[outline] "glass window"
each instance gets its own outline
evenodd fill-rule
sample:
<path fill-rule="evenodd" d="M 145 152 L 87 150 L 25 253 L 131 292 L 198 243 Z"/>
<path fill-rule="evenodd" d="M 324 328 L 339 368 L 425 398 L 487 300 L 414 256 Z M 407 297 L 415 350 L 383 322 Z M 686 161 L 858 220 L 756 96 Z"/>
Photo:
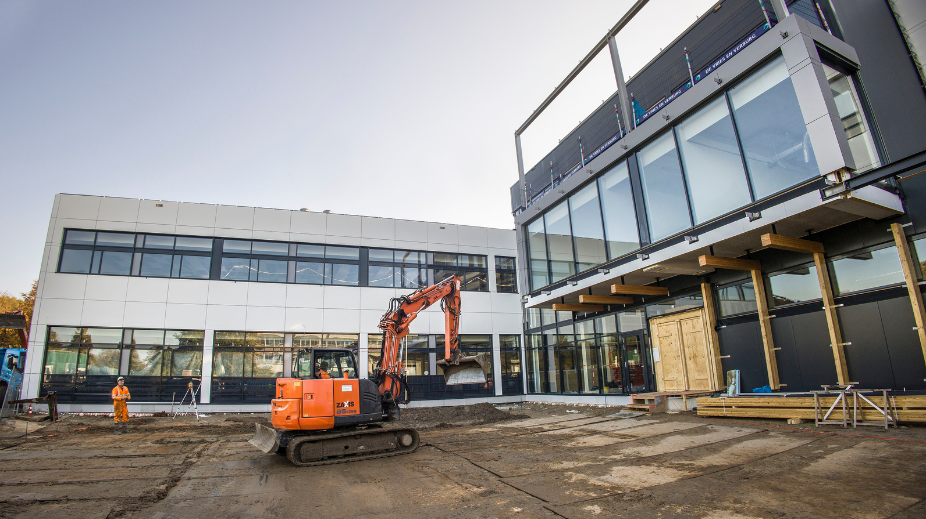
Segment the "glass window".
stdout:
<path fill-rule="evenodd" d="M 122 329 L 116 328 L 85 328 L 83 334 L 83 343 L 110 344 L 118 344 L 122 343 L 123 333 Z"/>
<path fill-rule="evenodd" d="M 359 260 L 359 248 L 349 247 L 327 246 L 326 249 L 326 258 L 333 259 Z"/>
<path fill-rule="evenodd" d="M 243 258 L 222 258 L 221 271 L 220 279 L 225 280 L 235 280 L 248 281 L 250 273 L 250 260 Z"/>
<path fill-rule="evenodd" d="M 287 278 L 287 261 L 277 260 L 260 260 L 257 272 L 257 280 L 263 282 L 286 282 Z"/>
<path fill-rule="evenodd" d="M 46 351 L 46 357 L 43 372 L 44 375 L 72 375 L 77 373 L 78 357 L 78 348 L 54 346 L 49 346 Z"/>
<path fill-rule="evenodd" d="M 331 264 L 332 271 L 330 284 L 337 285 L 357 286 L 359 283 L 359 266 L 354 264 Z"/>
<path fill-rule="evenodd" d="M 496 270 L 516 270 L 516 258 L 512 257 L 496 256 L 495 259 Z"/>
<path fill-rule="evenodd" d="M 735 122 L 741 142 L 756 199 L 761 199 L 820 174 L 796 95 L 783 58 L 779 57 L 775 60 L 729 91 Z"/>
<path fill-rule="evenodd" d="M 167 330 L 165 333 L 165 344 L 169 345 L 188 346 L 194 346 L 203 347 L 204 343 L 204 331 L 191 331 Z"/>
<path fill-rule="evenodd" d="M 129 376 L 161 376 L 162 372 L 162 363 L 163 351 L 152 349 L 136 349 L 131 350 L 129 365 Z"/>
<path fill-rule="evenodd" d="M 401 274 L 401 288 L 418 288 L 428 286 L 427 279 L 427 271 L 424 269 L 409 267 L 402 268 L 400 267 L 396 267 L 397 275 Z"/>
<path fill-rule="evenodd" d="M 123 233 L 97 232 L 96 246 L 134 247 L 135 241 L 135 234 Z"/>
<path fill-rule="evenodd" d="M 233 253 L 248 254 L 251 252 L 251 241 L 230 240 L 226 239 L 223 245 L 223 252 Z"/>
<path fill-rule="evenodd" d="M 576 354 L 578 365 L 579 389 L 581 393 L 590 394 L 595 394 L 600 392 L 601 388 L 599 376 L 599 371 L 598 348 L 596 347 L 594 338 L 577 342 L 576 349 Z"/>
<path fill-rule="evenodd" d="M 165 249 L 173 249 L 175 238 L 172 236 L 168 236 L 146 235 L 144 242 L 144 248 Z"/>
<path fill-rule="evenodd" d="M 717 288 L 717 297 L 720 308 L 720 315 L 725 316 L 757 311 L 757 307 L 756 296 L 753 283 L 749 281 L 722 286 Z"/>
<path fill-rule="evenodd" d="M 211 258 L 207 256 L 182 256 L 182 260 L 180 272 L 180 277 L 190 279 L 209 279 L 210 275 Z"/>
<path fill-rule="evenodd" d="M 297 256 L 304 257 L 311 257 L 324 258 L 324 245 L 317 245 L 299 244 L 297 247 Z"/>
<path fill-rule="evenodd" d="M 692 227 L 686 195 L 674 139 L 671 132 L 668 132 L 644 148 L 637 156 L 640 168 L 644 197 L 652 241 L 657 241 Z"/>
<path fill-rule="evenodd" d="M 628 169 L 625 161 L 598 178 L 598 183 L 602 206 L 604 227 L 609 257 L 613 259 L 629 253 L 639 248 L 639 241 L 636 216 Z"/>
<path fill-rule="evenodd" d="M 725 97 L 721 97 L 687 119 L 676 127 L 681 156 L 688 187 L 695 224 L 702 223 L 750 203 L 751 199 L 742 160 Z"/>
<path fill-rule="evenodd" d="M 920 279 L 924 278 L 924 272 L 926 272 L 926 237 L 920 237 L 912 242 L 913 248 L 913 261 L 919 265 L 919 271 L 918 275 Z"/>
<path fill-rule="evenodd" d="M 527 237 L 529 252 L 530 263 L 531 283 L 532 289 L 536 290 L 549 284 L 549 280 L 546 247 L 546 240 L 543 217 L 542 216 L 527 226 Z"/>
<path fill-rule="evenodd" d="M 456 266 L 458 263 L 458 255 L 454 254 L 444 253 L 434 253 L 434 257 L 433 264 L 438 265 Z"/>
<path fill-rule="evenodd" d="M 517 284 L 516 280 L 517 276 L 514 272 L 496 271 L 496 291 L 499 293 L 518 293 Z"/>
<path fill-rule="evenodd" d="M 69 327 L 49 327 L 48 343 L 81 343 L 82 330 L 81 328 Z"/>
<path fill-rule="evenodd" d="M 375 261 L 392 263 L 394 260 L 394 255 L 392 250 L 376 249 L 369 249 L 369 261 Z"/>
<path fill-rule="evenodd" d="M 830 262 L 833 279 L 833 289 L 835 294 L 841 294 L 905 282 L 896 246 L 891 246 L 882 249 L 857 253 Z"/>
<path fill-rule="evenodd" d="M 251 253 L 257 255 L 278 255 L 287 256 L 289 252 L 289 246 L 287 243 L 275 242 L 266 242 L 254 241 L 252 244 L 252 248 Z"/>
<path fill-rule="evenodd" d="M 103 251 L 102 255 L 102 259 L 99 270 L 100 274 L 124 275 L 126 276 L 130 274 L 132 261 L 132 252 L 125 252 Z"/>
<path fill-rule="evenodd" d="M 596 183 L 591 183 L 569 198 L 569 205 L 578 272 L 584 271 L 606 262 L 606 253 L 597 188 Z"/>
<path fill-rule="evenodd" d="M 202 375 L 203 352 L 194 350 L 176 350 L 172 352 L 172 363 L 170 376 L 177 377 L 198 377 Z"/>
<path fill-rule="evenodd" d="M 178 237 L 177 236 L 175 244 L 175 250 L 188 251 L 203 251 L 207 252 L 212 251 L 212 239 L 208 238 Z"/>
<path fill-rule="evenodd" d="M 774 306 L 783 305 L 822 298 L 817 271 L 814 265 L 807 265 L 777 274 L 771 275 L 768 278 L 772 300 Z"/>
<path fill-rule="evenodd" d="M 481 268 L 486 268 L 487 266 L 486 256 L 476 255 L 459 255 L 458 261 L 458 265 L 462 267 Z"/>
<path fill-rule="evenodd" d="M 243 376 L 244 351 L 219 350 L 215 350 L 214 355 L 213 377 L 239 377 Z"/>
<path fill-rule="evenodd" d="M 86 375 L 117 375 L 119 371 L 119 367 L 121 355 L 121 349 L 116 349 L 92 348 L 88 350 Z"/>
<path fill-rule="evenodd" d="M 368 270 L 368 286 L 375 287 L 394 287 L 394 269 L 391 265 L 387 266 L 369 265 Z"/>
<path fill-rule="evenodd" d="M 395 251 L 395 261 L 404 264 L 421 264 L 426 263 L 425 257 L 425 253 L 421 252 L 411 251 Z"/>
<path fill-rule="evenodd" d="M 576 274 L 575 269 L 571 237 L 568 208 L 566 201 L 562 202 L 550 209 L 544 216 L 545 226 L 549 248 L 550 264 L 552 275 L 551 284 Z"/>
<path fill-rule="evenodd" d="M 534 308 L 526 308 L 527 316 L 528 328 L 531 329 L 537 328 L 541 326 L 541 313 L 540 309 Z"/>
<path fill-rule="evenodd" d="M 171 272 L 171 277 L 177 278 L 180 277 L 180 268 L 182 260 L 182 256 L 178 255 L 174 255 L 173 260 Z"/>
<path fill-rule="evenodd" d="M 331 265 L 329 264 L 314 262 L 296 262 L 296 274 L 295 283 L 318 284 L 324 284 L 325 279 L 331 277 Z"/>
<path fill-rule="evenodd" d="M 171 267 L 173 256 L 169 254 L 160 254 L 146 253 L 142 255 L 140 275 L 147 277 L 169 277 L 171 272 Z"/>
<path fill-rule="evenodd" d="M 62 254 L 59 272 L 66 273 L 77 273 L 86 274 L 90 272 L 91 260 L 93 252 L 89 250 L 63 249 Z"/>
<path fill-rule="evenodd" d="M 96 233 L 91 231 L 82 231 L 68 230 L 66 233 L 64 243 L 72 245 L 88 245 L 92 246 L 94 243 Z"/>
<path fill-rule="evenodd" d="M 145 345 L 164 345 L 164 337 L 165 333 L 164 330 L 145 330 L 137 329 L 132 331 L 132 344 Z"/>
<path fill-rule="evenodd" d="M 462 290 L 471 291 L 488 291 L 487 275 L 485 271 L 480 272 L 464 272 Z"/>
<path fill-rule="evenodd" d="M 851 78 L 824 64 L 823 67 L 831 89 L 839 116 L 841 120 L 856 167 L 857 174 L 881 165 L 871 132 L 866 121 L 855 85 Z"/>
<path fill-rule="evenodd" d="M 602 364 L 602 376 L 604 387 L 606 393 L 623 393 L 622 358 L 622 352 L 616 335 L 610 334 L 600 337 L 600 344 Z"/>

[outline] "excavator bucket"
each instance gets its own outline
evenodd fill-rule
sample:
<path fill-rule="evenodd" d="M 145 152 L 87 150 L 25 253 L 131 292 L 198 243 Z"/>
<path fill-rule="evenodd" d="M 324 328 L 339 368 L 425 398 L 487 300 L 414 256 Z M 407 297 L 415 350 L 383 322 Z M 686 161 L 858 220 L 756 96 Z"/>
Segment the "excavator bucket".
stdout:
<path fill-rule="evenodd" d="M 255 435 L 248 443 L 256 447 L 267 454 L 276 453 L 280 447 L 279 436 L 276 430 L 270 427 L 265 426 L 261 424 L 256 424 L 256 431 Z"/>
<path fill-rule="evenodd" d="M 474 356 L 464 356 L 454 361 L 450 361 L 443 359 L 437 362 L 443 369 L 446 385 L 477 384 L 485 384 L 487 381 L 488 359 L 485 353 Z"/>

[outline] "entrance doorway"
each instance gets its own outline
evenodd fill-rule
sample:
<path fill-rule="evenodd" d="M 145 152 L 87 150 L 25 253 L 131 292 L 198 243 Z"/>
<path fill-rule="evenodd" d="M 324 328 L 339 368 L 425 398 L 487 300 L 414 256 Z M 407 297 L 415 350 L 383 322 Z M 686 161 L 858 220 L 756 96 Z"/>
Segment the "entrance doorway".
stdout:
<path fill-rule="evenodd" d="M 601 339 L 601 347 L 603 378 L 605 382 L 605 392 L 613 394 L 629 394 L 645 392 L 650 390 L 652 385 L 645 347 L 645 335 L 643 329 L 631 332 L 604 336 Z"/>
<path fill-rule="evenodd" d="M 717 390 L 712 350 L 709 337 L 705 330 L 703 308 L 650 319 L 650 328 L 653 334 L 653 355 L 657 380 L 658 391 Z"/>

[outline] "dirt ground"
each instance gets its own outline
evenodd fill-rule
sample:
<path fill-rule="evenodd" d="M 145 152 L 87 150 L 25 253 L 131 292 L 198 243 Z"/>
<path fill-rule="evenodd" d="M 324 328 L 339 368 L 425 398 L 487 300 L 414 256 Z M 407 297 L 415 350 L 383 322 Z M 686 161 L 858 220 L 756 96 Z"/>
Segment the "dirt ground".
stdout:
<path fill-rule="evenodd" d="M 532 404 L 500 406 L 480 405 L 444 408 L 415 408 L 402 411 L 402 424 L 421 430 L 421 447 L 410 455 L 319 467 L 295 468 L 282 456 L 264 454 L 247 444 L 256 423 L 270 416 L 259 414 L 132 418 L 128 435 L 113 436 L 109 417 L 66 415 L 58 423 L 45 425 L 9 420 L 0 422 L 0 517 L 160 518 L 235 517 L 526 517 L 796 518 L 843 517 L 903 519 L 926 516 L 926 427 L 908 426 L 886 431 L 876 428 L 844 429 L 838 426 L 788 425 L 783 421 L 700 418 L 687 413 L 618 418 L 618 408 Z"/>

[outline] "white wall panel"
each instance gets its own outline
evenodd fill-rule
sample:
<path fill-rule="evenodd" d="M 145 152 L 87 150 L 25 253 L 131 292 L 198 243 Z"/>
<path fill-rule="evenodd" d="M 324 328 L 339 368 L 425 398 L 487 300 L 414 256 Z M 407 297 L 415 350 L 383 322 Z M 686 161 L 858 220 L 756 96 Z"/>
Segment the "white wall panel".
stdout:
<path fill-rule="evenodd" d="M 487 231 L 487 246 L 491 248 L 500 249 L 506 249 L 514 251 L 517 249 L 516 232 L 513 230 L 506 230 L 489 228 Z M 513 256 L 515 254 L 508 254 L 509 256 Z"/>
<path fill-rule="evenodd" d="M 274 232 L 270 231 L 254 230 L 252 234 L 251 238 L 255 240 L 276 241 L 290 241 L 290 233 L 286 232 Z"/>
<path fill-rule="evenodd" d="M 59 204 L 56 218 L 91 220 L 97 220 L 101 198 L 96 196 L 70 195 L 62 195 Z"/>
<path fill-rule="evenodd" d="M 406 220 L 395 220 L 395 239 L 403 241 L 425 243 L 428 241 L 428 226 L 427 222 Z"/>
<path fill-rule="evenodd" d="M 247 240 L 252 238 L 253 234 L 253 231 L 249 229 L 238 229 L 222 228 L 216 227 L 215 232 L 215 236 L 217 237 L 233 239 L 243 239 Z"/>
<path fill-rule="evenodd" d="M 131 277 L 128 278 L 126 298 L 127 301 L 146 302 L 166 302 L 168 295 L 169 280 L 161 278 L 153 278 Z"/>
<path fill-rule="evenodd" d="M 247 306 L 235 306 L 213 305 L 207 305 L 206 318 L 206 329 L 211 330 L 236 331 L 244 331 L 246 326 Z"/>
<path fill-rule="evenodd" d="M 186 203 L 182 203 L 179 207 L 176 224 L 180 226 L 204 227 L 215 228 L 217 206 L 212 204 Z"/>
<path fill-rule="evenodd" d="M 84 298 L 91 300 L 107 300 L 111 301 L 115 300 L 122 301 L 126 300 L 127 287 L 129 278 L 125 276 L 104 276 L 92 275 L 86 277 L 86 286 L 84 294 Z"/>
<path fill-rule="evenodd" d="M 263 306 L 282 307 L 286 305 L 287 289 L 287 285 L 282 283 L 251 283 L 248 289 L 248 293 L 247 304 L 252 307 L 257 306 Z"/>
<path fill-rule="evenodd" d="M 214 280 L 209 280 L 209 286 L 208 303 L 211 305 L 246 305 L 250 283 L 244 282 L 237 282 Z"/>
<path fill-rule="evenodd" d="M 413 334 L 427 334 L 432 333 L 431 322 L 425 315 L 420 314 L 409 326 L 409 332 Z M 433 312 L 443 316 L 443 312 L 441 312 L 438 305 L 435 305 L 424 311 L 424 313 L 429 313 Z M 441 319 L 441 326 L 435 333 L 443 333 L 444 328 L 443 319 Z"/>
<path fill-rule="evenodd" d="M 206 304 L 208 300 L 210 280 L 205 280 L 171 279 L 168 286 L 168 294 L 167 303 Z"/>
<path fill-rule="evenodd" d="M 45 272 L 54 273 L 57 269 L 60 253 L 60 246 L 56 245 L 46 245 L 43 256 L 41 272 Z"/>
<path fill-rule="evenodd" d="M 413 250 L 417 251 L 428 252 L 429 250 L 428 244 L 425 242 L 409 241 L 399 240 L 394 241 L 394 248 L 404 250 Z"/>
<path fill-rule="evenodd" d="M 49 244 L 60 245 L 64 242 L 64 229 L 93 229 L 94 225 L 92 220 L 85 220 L 66 218 L 57 218 L 55 221 L 55 227 L 52 233 L 51 239 L 48 242 Z"/>
<path fill-rule="evenodd" d="M 332 213 L 327 215 L 327 235 L 331 236 L 352 237 L 361 238 L 361 216 L 334 214 Z"/>
<path fill-rule="evenodd" d="M 169 225 L 174 226 L 177 222 L 177 217 L 179 206 L 178 202 L 147 200 L 140 200 L 137 222 L 143 223 Z"/>
<path fill-rule="evenodd" d="M 42 300 L 40 312 L 36 320 L 41 325 L 47 325 L 76 326 L 80 324 L 83 304 L 83 300 L 59 299 L 49 299 L 47 298 Z"/>
<path fill-rule="evenodd" d="M 138 223 L 134 222 L 111 221 L 99 220 L 94 223 L 92 228 L 105 231 L 130 232 L 136 232 Z"/>
<path fill-rule="evenodd" d="M 253 229 L 257 230 L 290 233 L 290 222 L 292 211 L 286 210 L 274 209 L 256 208 L 254 214 L 254 220 Z"/>
<path fill-rule="evenodd" d="M 319 235 L 323 236 L 327 234 L 326 228 L 327 224 L 327 214 L 318 212 L 298 211 L 294 211 L 291 215 L 290 232 L 297 234 L 302 234 Z"/>
<path fill-rule="evenodd" d="M 285 306 L 290 307 L 315 308 L 323 308 L 324 304 L 324 287 L 320 285 L 306 285 L 288 284 L 286 287 L 286 297 Z"/>
<path fill-rule="evenodd" d="M 217 207 L 215 227 L 225 229 L 232 229 L 253 230 L 254 208 L 221 205 Z"/>
<path fill-rule="evenodd" d="M 382 333 L 377 327 L 384 312 L 379 312 L 375 310 L 368 310 L 364 309 L 360 311 L 360 326 L 359 330 L 363 333 Z M 427 321 L 427 319 L 417 319 L 416 321 Z M 413 332 L 417 334 L 422 332 Z"/>
<path fill-rule="evenodd" d="M 286 312 L 284 307 L 254 307 L 252 306 L 247 308 L 247 319 L 245 329 L 248 331 L 265 331 L 269 332 L 278 331 L 283 331 L 285 328 L 285 320 Z"/>
<path fill-rule="evenodd" d="M 289 233 L 288 241 L 297 243 L 320 244 L 324 244 L 326 240 L 326 236 L 321 234 Z"/>
<path fill-rule="evenodd" d="M 167 304 L 164 302 L 155 303 L 139 302 L 130 302 L 125 303 L 125 314 L 123 326 L 127 328 L 164 328 L 166 308 Z"/>
<path fill-rule="evenodd" d="M 357 237 L 350 237 L 344 236 L 330 235 L 325 237 L 325 244 L 348 246 L 361 246 L 361 238 Z"/>
<path fill-rule="evenodd" d="M 324 307 L 334 309 L 360 309 L 360 291 L 355 287 L 329 286 L 324 286 Z"/>
<path fill-rule="evenodd" d="M 122 301 L 102 301 L 86 300 L 83 305 L 81 320 L 80 324 L 83 326 L 110 327 L 122 327 L 124 320 L 123 321 L 126 302 Z"/>
<path fill-rule="evenodd" d="M 383 240 L 395 240 L 395 220 L 388 218 L 366 217 L 362 217 L 361 225 L 362 237 Z"/>
<path fill-rule="evenodd" d="M 296 308 L 290 307 L 285 309 L 285 331 L 293 333 L 307 333 L 320 332 L 323 326 L 324 314 L 323 309 L 305 308 Z"/>
<path fill-rule="evenodd" d="M 463 291 L 461 294 L 461 307 L 465 317 L 467 312 L 492 312 L 492 300 L 491 293 L 487 292 L 473 292 Z"/>
<path fill-rule="evenodd" d="M 510 334 L 519 335 L 523 329 L 522 325 L 521 314 L 492 313 L 492 327 L 493 333 L 502 334 Z"/>
<path fill-rule="evenodd" d="M 100 201 L 98 216 L 99 220 L 119 222 L 129 222 L 136 223 L 140 204 L 140 200 L 136 199 L 119 198 L 103 197 Z"/>
<path fill-rule="evenodd" d="M 206 325 L 206 320 L 207 306 L 204 304 L 191 304 L 169 303 L 166 309 L 165 328 L 170 329 L 204 330 Z"/>
<path fill-rule="evenodd" d="M 487 334 L 492 333 L 493 327 L 492 318 L 492 314 L 487 312 L 466 312 L 465 307 L 460 322 L 460 334 Z"/>
<path fill-rule="evenodd" d="M 46 284 L 43 293 L 43 297 L 47 298 L 70 299 L 74 299 L 79 300 L 84 298 L 87 281 L 88 276 L 79 274 L 64 274 L 48 273 L 46 276 Z"/>
<path fill-rule="evenodd" d="M 430 223 L 429 221 L 428 226 L 428 242 L 431 244 L 449 244 L 458 245 L 459 242 L 457 226 L 452 224 Z"/>
<path fill-rule="evenodd" d="M 366 310 L 378 310 L 381 316 L 387 310 L 390 300 L 398 294 L 397 290 L 388 288 L 360 287 L 360 301 L 359 308 Z"/>
<path fill-rule="evenodd" d="M 462 226 L 458 226 L 458 233 L 459 245 L 464 246 L 468 246 L 484 248 L 488 247 L 488 239 L 487 228 L 479 227 L 460 225 Z"/>
<path fill-rule="evenodd" d="M 52 239 L 55 237 L 55 233 L 57 221 L 57 218 L 50 218 L 46 233 L 45 244 L 61 244 L 60 240 Z"/>
<path fill-rule="evenodd" d="M 207 227 L 201 226 L 193 226 L 177 225 L 175 228 L 175 233 L 181 235 L 208 237 L 214 237 L 216 229 L 211 226 Z"/>
<path fill-rule="evenodd" d="M 174 234 L 176 229 L 175 225 L 168 224 L 146 223 L 137 223 L 136 226 L 135 231 L 141 233 Z"/>
<path fill-rule="evenodd" d="M 333 333 L 357 333 L 360 325 L 360 311 L 355 309 L 353 310 L 325 308 L 324 311 L 324 319 L 322 332 Z"/>
<path fill-rule="evenodd" d="M 389 240 L 369 238 L 361 238 L 359 243 L 361 246 L 375 248 L 397 248 L 394 240 Z"/>

